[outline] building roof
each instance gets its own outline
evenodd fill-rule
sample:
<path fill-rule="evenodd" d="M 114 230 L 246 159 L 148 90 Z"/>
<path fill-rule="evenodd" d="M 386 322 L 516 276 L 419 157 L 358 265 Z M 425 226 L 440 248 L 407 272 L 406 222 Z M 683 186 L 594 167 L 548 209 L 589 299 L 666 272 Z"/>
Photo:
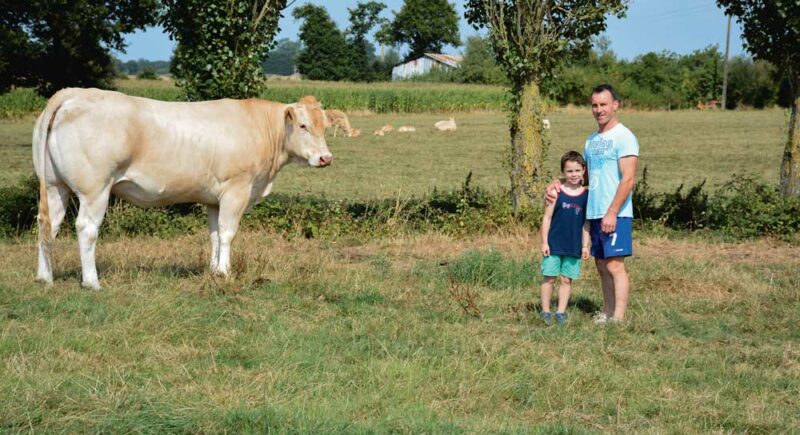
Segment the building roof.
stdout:
<path fill-rule="evenodd" d="M 395 66 L 401 65 L 410 62 L 417 60 L 423 57 L 427 57 L 432 59 L 437 62 L 444 64 L 454 68 L 458 68 L 464 56 L 457 55 L 453 55 L 434 53 L 425 53 L 424 56 L 418 57 L 418 58 L 400 62 L 394 65 Z"/>
<path fill-rule="evenodd" d="M 425 53 L 425 56 L 429 57 L 441 63 L 443 63 L 453 67 L 458 67 L 461 62 L 463 57 L 459 55 L 452 55 L 432 53 Z"/>

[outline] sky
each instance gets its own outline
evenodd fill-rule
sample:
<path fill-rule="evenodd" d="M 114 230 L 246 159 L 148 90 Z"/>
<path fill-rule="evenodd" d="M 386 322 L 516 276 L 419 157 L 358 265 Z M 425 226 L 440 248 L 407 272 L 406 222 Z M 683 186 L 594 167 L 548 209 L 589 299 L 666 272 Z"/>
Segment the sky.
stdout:
<path fill-rule="evenodd" d="M 631 0 L 625 19 L 609 18 L 605 35 L 611 42 L 610 48 L 621 58 L 629 60 L 646 53 L 668 51 L 684 55 L 716 44 L 724 53 L 727 19 L 714 0 Z M 135 59 L 168 60 L 175 46 L 161 28 L 153 27 L 124 36 L 128 47 L 125 53 L 115 52 L 116 56 L 124 61 Z M 285 12 L 279 23 L 281 30 L 276 37 L 296 40 L 301 21 L 292 18 L 292 10 L 298 6 L 308 3 L 324 6 L 342 31 L 348 26 L 349 14 L 347 8 L 353 8 L 360 0 L 296 0 Z M 741 28 L 734 19 L 731 26 L 730 56 L 745 54 L 741 35 Z M 450 1 L 455 4 L 460 18 L 460 36 L 463 43 L 469 35 L 485 34 L 485 31 L 477 31 L 467 24 L 463 16 L 464 11 L 463 0 Z M 381 15 L 389 19 L 393 17 L 392 11 L 399 11 L 404 0 L 381 0 L 388 7 Z M 450 54 L 460 53 L 463 48 L 446 47 L 443 51 Z"/>

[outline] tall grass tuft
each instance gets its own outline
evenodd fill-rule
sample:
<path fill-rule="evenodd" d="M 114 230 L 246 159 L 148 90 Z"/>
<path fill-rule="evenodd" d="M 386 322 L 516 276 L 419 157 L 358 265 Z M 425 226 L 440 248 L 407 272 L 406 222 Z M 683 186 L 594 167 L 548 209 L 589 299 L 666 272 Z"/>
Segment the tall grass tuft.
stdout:
<path fill-rule="evenodd" d="M 498 251 L 494 250 L 482 251 L 470 250 L 453 262 L 447 265 L 447 273 L 451 282 L 480 286 L 496 289 L 508 289 L 526 287 L 530 285 L 536 273 L 536 268 L 532 260 L 517 261 L 506 257 Z"/>

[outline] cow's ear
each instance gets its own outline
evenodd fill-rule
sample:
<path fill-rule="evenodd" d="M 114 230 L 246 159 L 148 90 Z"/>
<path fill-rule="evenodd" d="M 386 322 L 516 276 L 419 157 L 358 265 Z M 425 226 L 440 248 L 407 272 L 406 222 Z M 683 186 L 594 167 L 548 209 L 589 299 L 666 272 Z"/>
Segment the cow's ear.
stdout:
<path fill-rule="evenodd" d="M 291 123 L 296 123 L 298 118 L 297 119 L 297 114 L 294 107 L 292 105 L 288 105 L 290 106 L 287 106 L 284 112 L 285 124 Z"/>

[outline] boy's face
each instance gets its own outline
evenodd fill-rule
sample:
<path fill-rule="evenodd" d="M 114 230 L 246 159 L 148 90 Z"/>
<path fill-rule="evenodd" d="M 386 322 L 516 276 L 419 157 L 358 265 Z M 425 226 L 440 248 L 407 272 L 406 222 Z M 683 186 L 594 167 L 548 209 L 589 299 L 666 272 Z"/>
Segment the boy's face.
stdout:
<path fill-rule="evenodd" d="M 564 166 L 563 175 L 567 182 L 572 185 L 582 185 L 584 178 L 585 169 L 580 163 L 573 161 L 567 161 Z"/>

